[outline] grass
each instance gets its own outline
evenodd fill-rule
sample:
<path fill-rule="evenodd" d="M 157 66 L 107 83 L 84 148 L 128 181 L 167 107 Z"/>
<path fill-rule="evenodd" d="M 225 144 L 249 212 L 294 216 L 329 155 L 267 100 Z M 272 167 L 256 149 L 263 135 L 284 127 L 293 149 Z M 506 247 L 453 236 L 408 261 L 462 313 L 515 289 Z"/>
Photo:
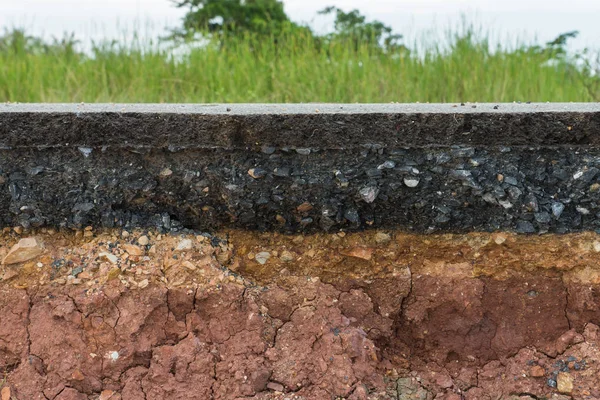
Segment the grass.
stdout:
<path fill-rule="evenodd" d="M 185 55 L 174 56 L 172 50 L 159 46 L 117 43 L 98 45 L 87 55 L 75 51 L 72 45 L 63 43 L 36 49 L 16 43 L 0 46 L 0 101 L 23 102 L 189 102 L 202 103 L 225 102 L 428 102 L 599 101 L 598 76 L 594 76 L 589 68 L 577 66 L 575 59 L 566 57 L 560 50 L 537 46 L 490 47 L 486 36 L 468 29 L 451 35 L 445 46 L 429 43 L 414 44 L 411 51 L 384 52 L 365 45 L 354 46 L 344 42 L 320 43 L 313 37 L 296 34 L 275 41 L 246 37 L 230 39 L 223 42 L 209 41 L 205 45 L 187 50 Z"/>

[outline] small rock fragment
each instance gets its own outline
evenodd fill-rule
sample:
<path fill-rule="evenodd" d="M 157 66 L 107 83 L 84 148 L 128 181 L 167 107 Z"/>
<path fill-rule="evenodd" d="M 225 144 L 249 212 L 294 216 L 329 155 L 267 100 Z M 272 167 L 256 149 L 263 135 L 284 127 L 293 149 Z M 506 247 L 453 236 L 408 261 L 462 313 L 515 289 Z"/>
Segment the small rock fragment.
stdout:
<path fill-rule="evenodd" d="M 101 393 L 99 398 L 97 399 L 100 400 L 110 400 L 112 397 L 114 393 L 112 390 L 103 390 Z"/>
<path fill-rule="evenodd" d="M 176 251 L 185 251 L 190 250 L 193 248 L 193 244 L 191 239 L 182 239 L 178 244 L 175 250 Z"/>
<path fill-rule="evenodd" d="M 116 264 L 118 260 L 118 257 L 110 253 L 104 252 L 103 252 L 99 254 L 99 256 L 100 258 L 110 262 L 113 264 Z"/>
<path fill-rule="evenodd" d="M 168 177 L 172 175 L 173 173 L 172 169 L 166 168 L 160 172 L 159 176 L 164 177 Z"/>
<path fill-rule="evenodd" d="M 36 238 L 31 237 L 22 239 L 16 244 L 12 247 L 8 254 L 3 258 L 2 264 L 5 265 L 20 263 L 33 259 L 39 256 L 43 251 L 42 245 L 38 242 Z"/>
<path fill-rule="evenodd" d="M 261 252 L 255 255 L 255 259 L 259 264 L 264 265 L 270 257 L 271 256 L 269 252 Z"/>
<path fill-rule="evenodd" d="M 11 391 L 10 387 L 6 386 L 4 387 L 3 387 L 0 393 L 1 395 L 1 400 L 11 400 Z"/>
<path fill-rule="evenodd" d="M 149 244 L 149 240 L 147 236 L 145 234 L 138 239 L 138 244 L 142 246 L 145 246 Z"/>
<path fill-rule="evenodd" d="M 573 390 L 574 385 L 573 384 L 573 380 L 572 375 L 566 372 L 560 372 L 557 377 L 557 388 L 560 393 L 566 394 L 570 394 Z"/>
<path fill-rule="evenodd" d="M 72 373 L 71 378 L 74 380 L 78 381 L 82 381 L 86 378 L 80 370 L 76 370 Z"/>
<path fill-rule="evenodd" d="M 503 244 L 507 239 L 506 235 L 505 235 L 501 233 L 498 233 L 493 235 L 493 239 L 496 244 L 499 245 Z"/>
<path fill-rule="evenodd" d="M 280 259 L 284 262 L 290 262 L 294 260 L 294 256 L 290 251 L 284 250 L 281 254 Z"/>
<path fill-rule="evenodd" d="M 191 271 L 193 271 L 197 269 L 196 267 L 192 262 L 188 261 L 184 261 L 182 264 L 183 267 Z"/>
<path fill-rule="evenodd" d="M 138 283 L 138 287 L 142 289 L 147 287 L 149 284 L 149 280 L 147 279 L 145 279 L 143 280 Z"/>
<path fill-rule="evenodd" d="M 344 253 L 345 255 L 349 256 L 366 260 L 371 260 L 373 252 L 373 249 L 369 248 L 361 247 L 355 247 Z"/>
<path fill-rule="evenodd" d="M 139 246 L 128 244 L 126 244 L 121 247 L 129 254 L 135 256 L 139 256 L 143 255 L 143 251 Z"/>
<path fill-rule="evenodd" d="M 267 388 L 274 391 L 279 392 L 284 392 L 284 387 L 282 384 L 275 382 L 270 382 L 267 384 Z"/>
<path fill-rule="evenodd" d="M 552 212 L 555 218 L 560 218 L 565 208 L 564 204 L 563 204 L 559 202 L 556 202 L 552 204 Z"/>
<path fill-rule="evenodd" d="M 361 197 L 365 202 L 370 203 L 374 202 L 377 197 L 379 193 L 379 188 L 373 186 L 369 186 L 361 189 L 360 189 L 359 193 Z"/>
<path fill-rule="evenodd" d="M 391 237 L 389 234 L 382 232 L 377 232 L 375 236 L 375 242 L 379 244 L 385 244 L 391 241 Z"/>
<path fill-rule="evenodd" d="M 536 365 L 532 367 L 530 371 L 530 375 L 533 377 L 543 377 L 545 374 L 545 369 L 542 367 L 538 365 Z"/>
<path fill-rule="evenodd" d="M 403 179 L 404 183 L 407 187 L 412 188 L 417 187 L 420 182 L 421 181 L 417 178 L 412 177 L 408 178 L 408 177 Z"/>
<path fill-rule="evenodd" d="M 255 179 L 259 179 L 265 177 L 267 173 L 267 171 L 261 168 L 253 168 L 248 170 L 248 175 Z"/>
<path fill-rule="evenodd" d="M 303 203 L 297 207 L 297 211 L 303 213 L 311 211 L 313 208 L 312 204 L 308 202 L 305 202 Z"/>

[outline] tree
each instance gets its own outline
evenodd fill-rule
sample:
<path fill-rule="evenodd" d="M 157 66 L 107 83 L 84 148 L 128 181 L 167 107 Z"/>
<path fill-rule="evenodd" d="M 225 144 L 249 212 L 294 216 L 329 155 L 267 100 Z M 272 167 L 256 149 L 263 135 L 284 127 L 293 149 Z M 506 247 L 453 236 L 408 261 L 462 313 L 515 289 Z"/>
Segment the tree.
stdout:
<path fill-rule="evenodd" d="M 276 34 L 287 28 L 295 26 L 285 13 L 282 1 L 276 0 L 175 0 L 176 6 L 190 8 L 183 20 L 183 30 L 178 32 L 181 36 L 191 36 L 195 33 L 205 31 L 220 33 L 240 33 L 245 32 L 261 34 Z"/>
<path fill-rule="evenodd" d="M 371 45 L 375 48 L 382 48 L 388 50 L 393 50 L 405 47 L 400 44 L 403 35 L 394 34 L 392 28 L 377 20 L 367 22 L 366 18 L 356 9 L 349 12 L 345 12 L 337 7 L 331 6 L 319 11 L 319 14 L 324 15 L 335 14 L 334 33 L 329 35 L 329 39 L 338 39 L 351 41 L 356 47 L 360 44 L 364 44 Z"/>

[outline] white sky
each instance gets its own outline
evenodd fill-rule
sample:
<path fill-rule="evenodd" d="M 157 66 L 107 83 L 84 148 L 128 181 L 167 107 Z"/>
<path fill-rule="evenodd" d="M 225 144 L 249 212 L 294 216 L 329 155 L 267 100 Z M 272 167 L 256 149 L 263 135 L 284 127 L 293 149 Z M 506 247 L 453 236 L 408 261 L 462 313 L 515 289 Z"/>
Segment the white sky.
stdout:
<path fill-rule="evenodd" d="M 600 0 L 376 0 L 284 0 L 286 10 L 292 19 L 301 22 L 310 22 L 315 29 L 323 31 L 330 25 L 330 20 L 315 17 L 316 12 L 328 5 L 334 5 L 347 10 L 357 8 L 370 18 L 382 20 L 410 38 L 417 37 L 427 30 L 434 28 L 439 31 L 449 26 L 459 24 L 462 13 L 491 31 L 497 36 L 503 38 L 508 36 L 529 39 L 536 37 L 541 41 L 547 41 L 566 31 L 580 30 L 580 37 L 573 45 L 577 48 L 588 47 L 600 49 Z M 143 35 L 152 36 L 162 35 L 166 26 L 177 26 L 185 10 L 175 8 L 170 0 L 0 0 L 0 28 L 16 26 L 27 28 L 28 32 L 50 36 L 61 36 L 64 31 L 75 32 L 77 37 L 84 40 L 121 37 L 126 30 L 131 31 L 135 26 Z"/>

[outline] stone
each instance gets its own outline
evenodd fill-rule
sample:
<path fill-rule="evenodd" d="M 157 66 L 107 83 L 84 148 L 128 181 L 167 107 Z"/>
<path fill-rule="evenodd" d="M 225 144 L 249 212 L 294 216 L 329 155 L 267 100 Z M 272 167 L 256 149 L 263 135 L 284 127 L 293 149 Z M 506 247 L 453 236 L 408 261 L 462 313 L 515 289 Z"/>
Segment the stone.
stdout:
<path fill-rule="evenodd" d="M 267 172 L 267 171 L 261 168 L 253 168 L 248 170 L 248 175 L 255 179 L 260 179 L 266 176 Z"/>
<path fill-rule="evenodd" d="M 97 399 L 100 400 L 110 400 L 115 392 L 111 390 L 103 390 L 101 393 L 99 398 Z"/>
<path fill-rule="evenodd" d="M 100 258 L 113 264 L 117 264 L 118 260 L 118 257 L 110 253 L 104 252 L 103 252 L 99 254 L 99 256 Z"/>
<path fill-rule="evenodd" d="M 143 251 L 139 246 L 128 244 L 126 244 L 121 247 L 129 254 L 135 256 L 139 256 L 143 255 Z"/>
<path fill-rule="evenodd" d="M 382 232 L 377 232 L 375 235 L 375 242 L 379 244 L 385 244 L 390 242 L 391 241 L 391 237 L 389 234 Z"/>
<path fill-rule="evenodd" d="M 563 204 L 559 202 L 554 202 L 552 205 L 552 212 L 555 218 L 560 218 L 565 208 L 564 204 Z"/>
<path fill-rule="evenodd" d="M 557 377 L 557 390 L 561 393 L 566 394 L 570 394 L 573 390 L 574 386 L 573 382 L 573 378 L 570 373 L 564 372 L 560 372 Z"/>
<path fill-rule="evenodd" d="M 149 240 L 147 236 L 145 235 L 141 236 L 137 241 L 139 245 L 144 246 L 148 245 L 149 244 Z"/>
<path fill-rule="evenodd" d="M 530 376 L 535 377 L 541 377 L 545 376 L 545 369 L 537 364 L 530 369 Z"/>
<path fill-rule="evenodd" d="M 413 188 L 418 186 L 420 182 L 421 181 L 417 178 L 409 177 L 411 178 L 404 178 L 404 180 L 403 181 L 406 186 L 410 188 Z"/>
<path fill-rule="evenodd" d="M 313 208 L 312 204 L 308 202 L 305 202 L 303 203 L 297 207 L 297 211 L 303 213 L 305 213 L 311 211 Z"/>
<path fill-rule="evenodd" d="M 22 239 L 16 244 L 12 247 L 8 254 L 3 258 L 2 264 L 5 265 L 20 263 L 31 260 L 41 255 L 44 249 L 40 242 L 35 238 L 31 237 Z"/>
<path fill-rule="evenodd" d="M 178 244 L 175 250 L 176 251 L 187 251 L 192 249 L 193 248 L 193 244 L 191 239 L 182 239 Z"/>
<path fill-rule="evenodd" d="M 282 384 L 275 382 L 270 382 L 267 384 L 267 388 L 270 390 L 272 390 L 278 392 L 284 392 L 284 387 Z"/>
<path fill-rule="evenodd" d="M 159 175 L 161 177 L 168 177 L 172 175 L 173 173 L 172 169 L 166 168 L 162 170 Z"/>
<path fill-rule="evenodd" d="M 373 203 L 377 197 L 379 193 L 379 188 L 372 186 L 368 186 L 361 189 L 360 189 L 359 193 L 362 199 L 367 203 Z"/>
<path fill-rule="evenodd" d="M 362 259 L 367 261 L 372 259 L 373 249 L 369 248 L 361 247 L 355 247 L 344 253 L 343 254 L 348 256 Z"/>
<path fill-rule="evenodd" d="M 289 251 L 285 250 L 281 253 L 280 259 L 284 262 L 290 262 L 294 260 L 295 258 L 293 254 Z"/>
<path fill-rule="evenodd" d="M 507 240 L 507 236 L 505 234 L 499 233 L 497 233 L 492 236 L 494 241 L 497 245 L 501 245 L 502 244 Z"/>
<path fill-rule="evenodd" d="M 267 262 L 271 255 L 269 254 L 271 253 L 264 251 L 266 252 L 259 252 L 259 253 L 255 255 L 255 259 L 259 264 L 263 265 Z"/>
<path fill-rule="evenodd" d="M 143 280 L 138 283 L 138 287 L 142 289 L 147 287 L 149 284 L 149 280 L 147 279 L 145 279 Z"/>
<path fill-rule="evenodd" d="M 396 164 L 394 161 L 389 160 L 387 161 L 377 167 L 379 170 L 386 169 L 391 169 L 395 168 Z"/>
<path fill-rule="evenodd" d="M 11 400 L 11 391 L 10 387 L 6 386 L 2 388 L 1 392 L 0 390 L 1 400 Z"/>
<path fill-rule="evenodd" d="M 71 378 L 76 381 L 82 381 L 86 378 L 85 377 L 81 371 L 77 369 L 72 373 Z"/>

